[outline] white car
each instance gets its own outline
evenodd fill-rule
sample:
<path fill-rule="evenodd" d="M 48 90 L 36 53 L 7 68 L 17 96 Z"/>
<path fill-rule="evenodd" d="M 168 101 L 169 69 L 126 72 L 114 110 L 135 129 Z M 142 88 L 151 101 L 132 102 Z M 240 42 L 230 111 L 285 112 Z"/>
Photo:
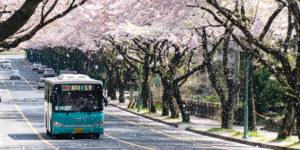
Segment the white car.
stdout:
<path fill-rule="evenodd" d="M 4 60 L 7 60 L 4 58 L 0 58 L 0 66 L 3 67 L 3 64 Z"/>
<path fill-rule="evenodd" d="M 11 64 L 10 60 L 4 60 L 3 63 L 2 67 L 3 69 L 6 68 L 11 69 Z"/>
<path fill-rule="evenodd" d="M 20 80 L 21 76 L 19 72 L 19 70 L 12 70 L 10 76 L 10 80 L 11 80 L 15 79 Z"/>

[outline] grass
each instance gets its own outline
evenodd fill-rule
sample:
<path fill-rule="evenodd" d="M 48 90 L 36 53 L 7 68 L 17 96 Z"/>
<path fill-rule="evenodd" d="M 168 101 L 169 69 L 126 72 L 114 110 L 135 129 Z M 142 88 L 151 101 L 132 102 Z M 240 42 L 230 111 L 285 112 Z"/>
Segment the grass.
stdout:
<path fill-rule="evenodd" d="M 272 138 L 267 138 L 264 137 L 261 139 L 258 140 L 262 142 L 267 142 L 272 141 Z"/>
<path fill-rule="evenodd" d="M 156 110 L 162 111 L 161 110 L 163 109 L 161 105 L 156 105 Z"/>
<path fill-rule="evenodd" d="M 249 131 L 251 132 L 247 132 L 247 135 L 250 137 L 262 137 L 262 135 L 261 135 L 257 132 L 253 131 Z"/>
<path fill-rule="evenodd" d="M 8 51 L 4 51 L 0 53 L 1 54 L 25 54 L 25 51 L 23 50 L 17 51 L 19 52 L 14 51 L 6 50 Z"/>
<path fill-rule="evenodd" d="M 221 128 L 214 128 L 214 127 L 210 129 L 209 128 L 208 132 L 237 132 L 233 129 L 229 129 Z"/>
<path fill-rule="evenodd" d="M 230 135 L 230 137 L 243 136 L 243 132 L 238 131 Z"/>
<path fill-rule="evenodd" d="M 182 120 L 179 118 L 172 118 L 169 116 L 164 119 L 162 120 Z"/>
<path fill-rule="evenodd" d="M 148 108 L 144 108 L 140 107 L 140 111 L 147 111 L 147 114 L 149 109 Z M 128 108 L 128 110 L 138 111 L 137 110 L 139 109 L 135 108 Z"/>
<path fill-rule="evenodd" d="M 279 138 L 281 139 L 275 138 L 277 139 L 272 140 L 272 142 L 292 142 L 294 141 L 290 138 L 292 137 L 288 137 L 286 138 Z"/>
<path fill-rule="evenodd" d="M 291 147 L 300 146 L 300 142 L 294 142 L 294 143 L 286 145 L 284 146 Z"/>
<path fill-rule="evenodd" d="M 258 133 L 253 131 L 248 131 L 250 132 L 247 132 L 248 137 L 261 137 L 263 136 Z M 239 136 L 243 136 L 244 134 L 244 132 L 236 131 L 238 132 L 233 133 L 235 134 L 229 135 L 232 137 Z"/>

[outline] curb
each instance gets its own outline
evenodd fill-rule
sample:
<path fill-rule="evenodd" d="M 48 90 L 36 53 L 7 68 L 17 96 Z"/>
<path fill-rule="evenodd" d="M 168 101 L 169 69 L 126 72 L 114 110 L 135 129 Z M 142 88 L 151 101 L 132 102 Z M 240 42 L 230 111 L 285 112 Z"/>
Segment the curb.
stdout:
<path fill-rule="evenodd" d="M 141 116 L 148 119 L 158 122 L 168 125 L 178 128 L 179 125 L 174 123 L 170 123 L 162 120 L 156 119 L 146 115 L 137 113 L 126 109 L 124 108 L 122 108 L 114 104 L 107 104 L 113 106 L 128 112 L 132 113 L 136 115 Z"/>
<path fill-rule="evenodd" d="M 189 128 L 184 129 L 187 131 L 189 131 L 195 133 L 204 135 L 213 137 L 225 140 L 239 143 L 262 148 L 267 148 L 277 150 L 300 150 L 296 148 L 292 148 L 281 146 L 279 146 L 267 144 L 256 142 L 249 141 L 245 140 L 239 139 L 234 138 L 220 135 L 211 133 L 209 132 L 197 130 Z"/>

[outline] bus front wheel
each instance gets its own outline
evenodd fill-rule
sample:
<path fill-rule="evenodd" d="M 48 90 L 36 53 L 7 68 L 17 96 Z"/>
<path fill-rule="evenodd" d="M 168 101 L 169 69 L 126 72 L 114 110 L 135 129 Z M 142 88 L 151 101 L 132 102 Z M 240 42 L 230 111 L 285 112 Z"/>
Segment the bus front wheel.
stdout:
<path fill-rule="evenodd" d="M 100 135 L 99 133 L 95 133 L 94 136 L 95 139 L 99 139 Z"/>
<path fill-rule="evenodd" d="M 57 135 L 53 134 L 51 136 L 52 139 L 56 139 L 57 137 Z"/>

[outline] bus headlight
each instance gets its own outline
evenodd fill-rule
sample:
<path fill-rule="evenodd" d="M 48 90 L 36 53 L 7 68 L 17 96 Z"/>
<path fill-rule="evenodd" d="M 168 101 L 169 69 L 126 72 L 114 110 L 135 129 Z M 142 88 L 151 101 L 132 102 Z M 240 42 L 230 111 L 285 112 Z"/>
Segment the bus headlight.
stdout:
<path fill-rule="evenodd" d="M 60 123 L 53 121 L 53 126 L 58 127 L 63 127 L 64 125 Z"/>
<path fill-rule="evenodd" d="M 101 127 L 102 126 L 104 122 L 102 121 L 101 121 L 97 123 L 92 125 L 94 127 Z"/>

